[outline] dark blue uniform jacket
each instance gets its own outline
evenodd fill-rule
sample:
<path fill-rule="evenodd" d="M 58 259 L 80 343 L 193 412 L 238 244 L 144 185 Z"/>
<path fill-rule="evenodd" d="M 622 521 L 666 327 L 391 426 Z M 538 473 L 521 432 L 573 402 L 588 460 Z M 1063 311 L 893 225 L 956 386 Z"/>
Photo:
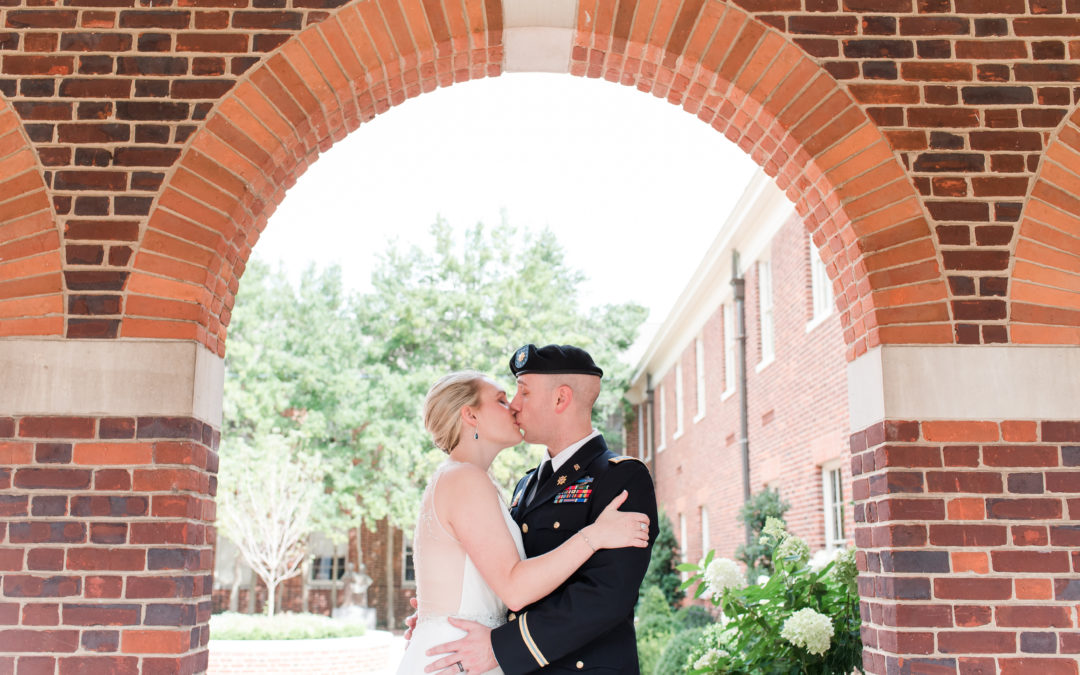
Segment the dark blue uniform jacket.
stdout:
<path fill-rule="evenodd" d="M 499 664 L 507 675 L 526 673 L 618 673 L 624 675 L 639 673 L 633 618 L 639 587 L 649 563 L 651 547 L 657 535 L 657 510 L 653 483 L 646 465 L 637 459 L 616 456 L 599 435 L 582 446 L 538 491 L 533 500 L 525 505 L 538 471 L 532 470 L 517 484 L 511 506 L 512 516 L 521 528 L 527 557 L 534 557 L 553 550 L 595 519 L 615 496 L 625 488 L 630 495 L 619 510 L 643 512 L 650 517 L 650 547 L 599 550 L 551 595 L 510 616 L 508 623 L 492 631 L 492 645 Z"/>

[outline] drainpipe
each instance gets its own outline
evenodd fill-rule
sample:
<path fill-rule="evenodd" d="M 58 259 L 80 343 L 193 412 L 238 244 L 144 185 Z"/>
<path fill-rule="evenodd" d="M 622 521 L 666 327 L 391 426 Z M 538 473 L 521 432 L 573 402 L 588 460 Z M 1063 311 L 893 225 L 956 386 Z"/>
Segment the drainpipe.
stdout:
<path fill-rule="evenodd" d="M 648 422 L 649 426 L 647 438 L 647 449 L 650 459 L 650 469 L 653 476 L 657 475 L 656 470 L 655 433 L 654 390 L 651 383 L 651 374 L 646 374 L 646 397 L 648 413 Z"/>
<path fill-rule="evenodd" d="M 736 362 L 740 403 L 740 430 L 739 443 L 741 451 L 744 503 L 749 502 L 751 498 L 750 477 L 750 463 L 748 429 L 748 402 L 747 379 L 747 341 L 745 311 L 745 280 L 741 275 L 739 269 L 739 252 L 732 250 L 732 285 L 734 290 L 736 333 L 738 352 Z M 745 535 L 747 546 L 752 545 L 753 532 L 751 525 L 747 522 Z"/>

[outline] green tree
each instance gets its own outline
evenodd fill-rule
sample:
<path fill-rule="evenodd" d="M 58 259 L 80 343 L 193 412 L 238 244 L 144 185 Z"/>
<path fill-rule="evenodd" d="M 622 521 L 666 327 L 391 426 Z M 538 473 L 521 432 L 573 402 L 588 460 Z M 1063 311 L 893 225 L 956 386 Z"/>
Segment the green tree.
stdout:
<path fill-rule="evenodd" d="M 380 256 L 369 293 L 358 295 L 345 292 L 339 269 L 306 270 L 295 285 L 285 273 L 254 260 L 248 267 L 233 312 L 226 366 L 226 420 L 221 453 L 241 441 L 252 447 L 269 433 L 288 437 L 295 456 L 320 456 L 325 489 L 314 506 L 313 527 L 337 537 L 353 526 L 387 518 L 392 526 L 409 529 L 415 521 L 423 485 L 444 455 L 433 447 L 422 425 L 421 410 L 424 396 L 435 379 L 451 370 L 472 369 L 490 374 L 513 393 L 507 365 L 512 352 L 524 343 L 573 343 L 588 349 L 605 371 L 604 388 L 593 419 L 616 451 L 621 441 L 622 395 L 631 367 L 619 358 L 633 342 L 647 310 L 630 303 L 590 309 L 580 307 L 577 290 L 585 276 L 565 264 L 563 249 L 550 232 L 528 233 L 503 223 L 493 229 L 480 225 L 456 231 L 441 219 L 432 226 L 428 246 L 389 246 Z M 538 462 L 544 449 L 524 447 L 503 452 L 492 467 L 493 475 L 508 491 L 524 471 Z"/>
<path fill-rule="evenodd" d="M 648 567 L 639 592 L 638 608 L 640 612 L 642 602 L 650 588 L 656 587 L 672 609 L 678 608 L 685 595 L 685 591 L 681 589 L 682 580 L 680 574 L 676 569 L 679 559 L 679 544 L 674 533 L 673 525 L 665 513 L 660 512 L 658 525 L 659 531 L 651 553 L 650 563 Z"/>

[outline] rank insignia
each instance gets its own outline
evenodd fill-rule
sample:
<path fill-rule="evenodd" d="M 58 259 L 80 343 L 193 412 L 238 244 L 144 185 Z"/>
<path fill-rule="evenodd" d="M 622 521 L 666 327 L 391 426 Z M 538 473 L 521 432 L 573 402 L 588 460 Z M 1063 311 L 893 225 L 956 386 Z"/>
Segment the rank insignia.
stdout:
<path fill-rule="evenodd" d="M 591 484 L 593 481 L 593 477 L 587 477 L 579 480 L 557 494 L 553 503 L 582 503 L 587 502 L 591 495 L 592 489 Z"/>
<path fill-rule="evenodd" d="M 519 368 L 525 364 L 528 357 L 528 346 L 519 349 L 515 356 L 515 365 Z"/>
<path fill-rule="evenodd" d="M 557 485 L 561 486 L 566 483 L 566 479 L 567 480 L 565 475 L 560 475 L 557 480 Z"/>

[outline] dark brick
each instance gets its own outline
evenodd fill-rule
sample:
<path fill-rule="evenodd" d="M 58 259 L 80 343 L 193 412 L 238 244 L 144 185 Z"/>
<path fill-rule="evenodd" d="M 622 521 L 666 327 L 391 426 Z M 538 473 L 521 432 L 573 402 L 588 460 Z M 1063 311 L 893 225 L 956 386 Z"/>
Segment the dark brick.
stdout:
<path fill-rule="evenodd" d="M 9 542 L 17 544 L 64 543 L 82 543 L 86 541 L 86 528 L 84 524 L 78 522 L 39 521 L 9 523 Z"/>
<path fill-rule="evenodd" d="M 1080 466 L 1080 446 L 1064 446 L 1062 449 L 1062 465 L 1068 467 L 1075 467 Z"/>
<path fill-rule="evenodd" d="M 64 271 L 69 290 L 123 291 L 123 288 L 129 273 L 121 271 Z"/>
<path fill-rule="evenodd" d="M 118 337 L 120 319 L 83 319 L 69 318 L 67 325 L 66 337 L 70 338 L 103 339 L 111 339 Z"/>
<path fill-rule="evenodd" d="M 139 232 L 137 221 L 112 220 L 87 220 L 69 219 L 66 224 L 65 235 L 66 240 L 96 240 L 127 241 L 132 242 L 137 240 Z"/>
<path fill-rule="evenodd" d="M 894 80 L 898 78 L 896 63 L 892 61 L 864 61 L 861 65 L 864 78 L 868 79 L 889 80 Z"/>
<path fill-rule="evenodd" d="M 144 621 L 144 625 L 163 626 L 192 626 L 196 624 L 197 619 L 196 606 L 185 604 L 180 605 L 174 604 L 151 604 L 146 606 L 146 613 Z"/>
<path fill-rule="evenodd" d="M 34 496 L 31 503 L 31 515 L 38 517 L 51 517 L 67 515 L 67 508 L 68 498 L 64 495 L 43 495 L 39 496 Z"/>
<path fill-rule="evenodd" d="M 1057 633 L 1051 632 L 1021 632 L 1020 637 L 1021 653 L 1056 653 L 1057 647 L 1058 637 Z"/>
<path fill-rule="evenodd" d="M 843 54 L 849 58 L 881 58 L 886 59 L 909 58 L 914 57 L 914 51 L 912 43 L 906 40 L 870 39 L 866 40 L 843 40 Z"/>
<path fill-rule="evenodd" d="M 973 105 L 1013 105 L 1034 103 L 1034 93 L 1030 87 L 1003 86 L 965 86 L 960 89 L 963 103 Z"/>
<path fill-rule="evenodd" d="M 989 296 L 1002 297 L 1007 296 L 1008 290 L 1008 277 L 981 277 L 979 280 L 979 293 L 983 296 Z"/>
<path fill-rule="evenodd" d="M 76 166 L 97 167 L 101 168 L 110 166 L 112 162 L 112 154 L 108 149 L 102 148 L 76 148 L 75 161 Z"/>
<path fill-rule="evenodd" d="M 116 295 L 85 295 L 73 294 L 68 296 L 68 310 L 70 314 L 81 315 L 113 315 L 120 314 L 122 309 L 122 296 Z"/>
<path fill-rule="evenodd" d="M 15 487 L 31 489 L 88 489 L 90 485 L 91 472 L 87 470 L 67 469 L 54 469 L 24 468 L 16 470 L 14 478 Z"/>
<path fill-rule="evenodd" d="M 942 255 L 947 269 L 952 270 L 1003 270 L 1008 268 L 1010 254 L 1006 251 L 944 251 Z"/>
<path fill-rule="evenodd" d="M 910 600 L 927 599 L 931 597 L 930 579 L 924 578 L 899 577 L 878 577 L 874 579 L 875 587 L 875 596 L 883 598 Z"/>
<path fill-rule="evenodd" d="M 1080 441 L 1080 422 L 1063 421 L 1059 422 L 1048 421 L 1041 423 L 1041 437 L 1043 441 L 1052 443 L 1069 442 L 1075 442 Z"/>
<path fill-rule="evenodd" d="M 95 544 L 116 545 L 121 545 L 127 543 L 127 534 L 128 526 L 123 523 L 92 523 L 90 527 L 90 541 Z"/>
<path fill-rule="evenodd" d="M 954 318 L 958 320 L 974 321 L 985 320 L 1000 320 L 1006 318 L 1007 308 L 1005 301 L 1001 300 L 953 300 L 952 305 Z"/>
<path fill-rule="evenodd" d="M 120 33 L 88 32 L 80 32 L 76 33 L 65 33 L 61 36 L 60 51 L 93 52 L 123 52 L 131 49 L 132 41 L 131 35 Z"/>
<path fill-rule="evenodd" d="M 899 550 L 895 551 L 881 551 L 882 571 L 889 573 L 946 573 L 950 571 L 949 554 L 944 551 L 910 551 Z"/>
<path fill-rule="evenodd" d="M 33 97 L 40 98 L 53 96 L 55 89 L 56 79 L 44 79 L 30 78 L 19 81 L 19 90 L 21 95 L 25 97 Z"/>
<path fill-rule="evenodd" d="M 189 105 L 185 103 L 179 103 L 155 101 L 121 101 L 116 104 L 117 119 L 162 121 L 173 120 L 184 120 L 188 118 L 189 110 Z"/>
<path fill-rule="evenodd" d="M 181 438 L 195 440 L 201 440 L 202 428 L 198 420 L 190 418 L 138 417 L 137 438 Z"/>
<path fill-rule="evenodd" d="M 119 650 L 119 645 L 120 635 L 118 631 L 94 630 L 83 630 L 81 636 L 81 644 L 84 650 L 95 652 L 115 652 Z"/>
<path fill-rule="evenodd" d="M 141 605 L 133 604 L 87 604 L 65 603 L 63 607 L 63 621 L 65 625 L 115 625 L 136 625 L 140 624 Z"/>
<path fill-rule="evenodd" d="M 137 49 L 140 52 L 169 52 L 172 48 L 172 35 L 165 33 L 145 33 L 138 36 Z"/>
<path fill-rule="evenodd" d="M 147 124 L 141 124 L 136 126 L 135 135 L 135 142 L 141 144 L 165 144 L 169 143 L 171 128 L 164 125 Z"/>
<path fill-rule="evenodd" d="M 169 93 L 170 83 L 165 80 L 160 80 L 140 79 L 135 82 L 134 98 L 166 98 Z"/>
<path fill-rule="evenodd" d="M 916 48 L 918 57 L 922 59 L 948 59 L 952 57 L 952 50 L 951 43 L 947 40 L 921 40 L 916 42 Z"/>
<path fill-rule="evenodd" d="M 114 200 L 114 212 L 118 215 L 148 215 L 153 202 L 153 197 L 137 197 L 117 196 Z"/>
<path fill-rule="evenodd" d="M 123 496 L 117 497 L 96 497 L 74 496 L 71 501 L 71 515 L 82 517 L 132 517 L 148 515 L 148 497 Z"/>
<path fill-rule="evenodd" d="M 150 76 L 171 76 L 186 75 L 188 71 L 188 59 L 177 57 L 157 57 L 142 56 L 138 57 L 120 57 L 117 62 L 117 74 L 143 77 Z"/>
<path fill-rule="evenodd" d="M 191 11 L 177 11 L 155 10 L 153 11 L 124 11 L 120 13 L 119 22 L 120 27 L 127 28 L 151 28 L 182 29 L 190 27 Z"/>
<path fill-rule="evenodd" d="M 1039 473 L 1016 473 L 1008 475 L 1008 490 L 1013 493 L 1034 494 L 1040 494 L 1044 492 L 1043 474 Z"/>
<path fill-rule="evenodd" d="M 1008 27 L 1008 21 L 1005 19 L 991 18 L 976 18 L 974 22 L 974 29 L 975 35 L 979 37 L 1002 36 L 1008 36 L 1009 32 Z"/>
<path fill-rule="evenodd" d="M 983 172 L 985 167 L 985 156 L 981 154 L 969 153 L 922 153 L 916 159 L 912 169 L 919 172 Z"/>
<path fill-rule="evenodd" d="M 45 464 L 70 463 L 72 456 L 72 445 L 69 443 L 37 443 L 35 447 L 35 459 L 37 463 Z"/>

